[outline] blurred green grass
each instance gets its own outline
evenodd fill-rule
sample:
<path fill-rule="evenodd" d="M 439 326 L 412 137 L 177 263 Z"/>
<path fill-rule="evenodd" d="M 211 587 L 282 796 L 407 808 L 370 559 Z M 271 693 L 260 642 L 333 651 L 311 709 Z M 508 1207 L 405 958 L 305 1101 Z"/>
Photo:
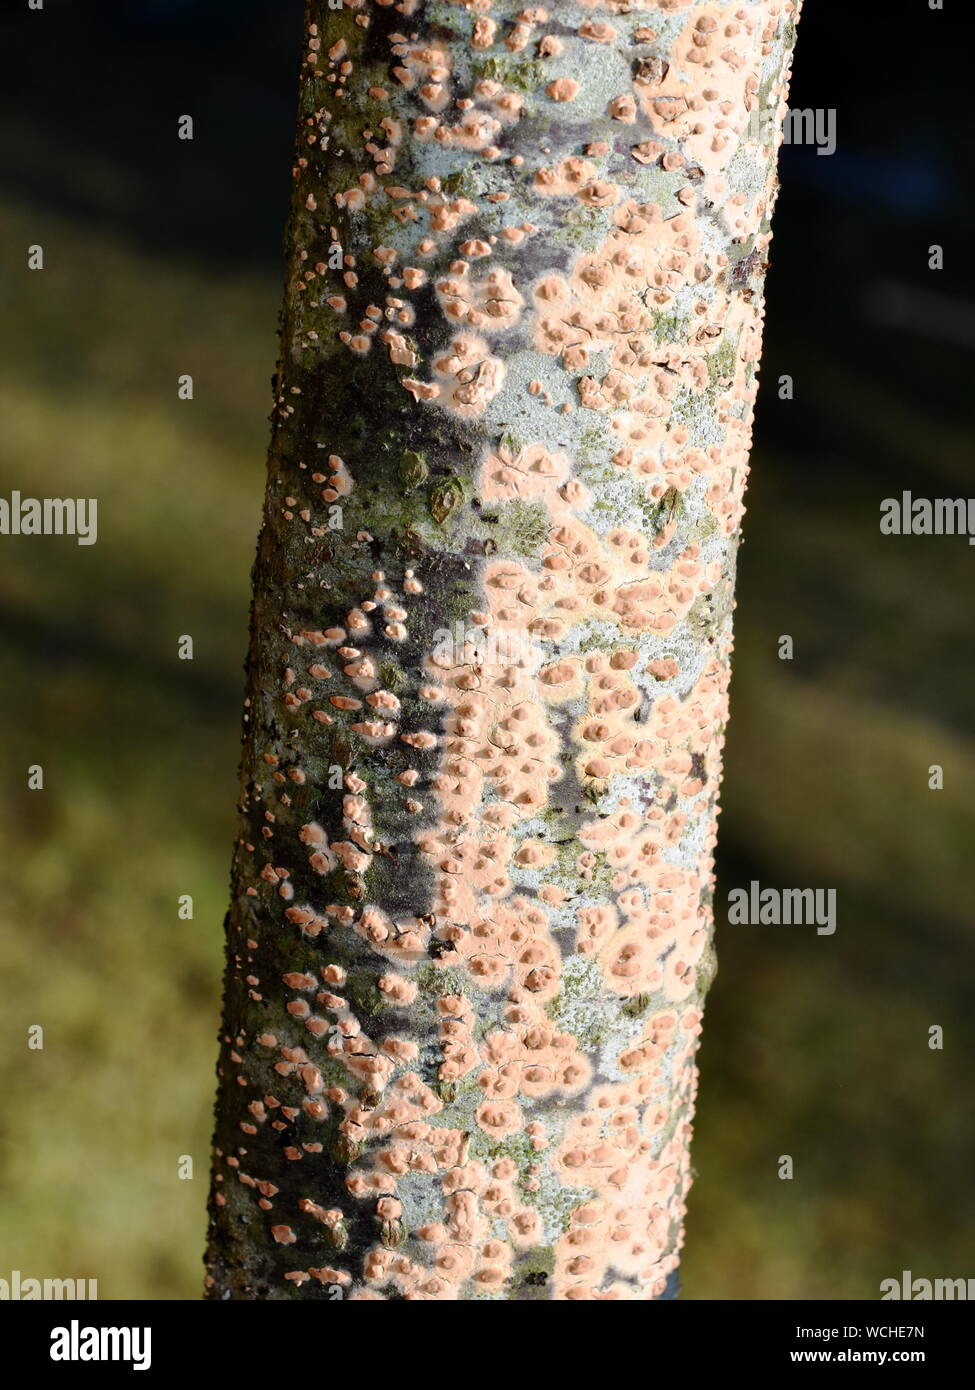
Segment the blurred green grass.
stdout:
<path fill-rule="evenodd" d="M 46 269 L 9 278 L 2 306 L 6 341 L 18 345 L 0 391 L 4 439 L 1 491 L 99 498 L 99 542 L 84 548 L 67 539 L 4 538 L 0 559 L 3 714 L 0 899 L 7 992 L 1 1085 L 7 1103 L 0 1124 L 0 1222 L 4 1266 L 29 1273 L 98 1278 L 101 1297 L 194 1297 L 199 1294 L 226 884 L 233 824 L 249 573 L 260 516 L 278 288 L 272 281 L 159 264 L 70 223 L 7 208 L 4 231 L 8 244 L 44 242 Z M 44 792 L 26 790 L 26 767 L 44 765 Z M 45 1050 L 27 1051 L 27 1027 L 45 1026 Z M 194 400 L 177 400 L 177 377 L 194 375 Z M 194 919 L 179 920 L 176 899 L 187 892 L 194 898 Z M 176 659 L 181 634 L 194 638 L 193 661 Z M 177 1180 L 178 1159 L 194 1158 L 194 1180 Z"/>
<path fill-rule="evenodd" d="M 44 242 L 46 270 L 9 276 L 0 312 L 13 351 L 0 388 L 4 444 L 0 492 L 99 497 L 98 545 L 4 537 L 0 551 L 0 670 L 5 734 L 0 743 L 0 924 L 7 996 L 0 1052 L 0 1272 L 98 1278 L 101 1297 L 196 1298 L 200 1290 L 207 1160 L 251 560 L 260 513 L 279 280 L 148 258 L 80 224 L 8 206 L 4 231 L 10 245 Z M 975 899 L 969 802 L 975 764 L 967 691 L 971 552 L 962 539 L 881 539 L 877 526 L 878 484 L 851 467 L 808 477 L 792 459 L 761 447 L 755 456 L 741 576 L 718 897 L 739 883 L 837 887 L 840 927 L 829 939 L 803 929 L 724 927 L 706 1021 L 683 1296 L 688 1298 L 877 1298 L 879 1280 L 906 1267 L 931 1276 L 968 1275 L 973 1125 L 964 1058 L 970 1055 L 971 904 Z M 924 459 L 927 423 L 909 400 L 884 405 L 880 388 L 830 381 L 828 363 L 809 368 L 857 446 Z M 195 400 L 179 402 L 175 382 L 186 371 L 195 377 Z M 45 791 L 27 792 L 26 767 L 44 764 Z M 945 765 L 945 791 L 927 790 L 929 764 Z M 796 660 L 777 660 L 778 634 L 794 636 Z M 45 1050 L 28 1051 L 27 1028 L 44 1025 Z M 794 1156 L 795 1180 L 777 1179 L 778 1155 Z M 194 636 L 194 661 L 176 659 L 179 635 Z M 927 1049 L 927 1028 L 945 1027 L 945 1051 Z M 193 894 L 194 919 L 177 918 L 177 897 Z M 950 475 L 962 444 L 941 439 Z M 192 1155 L 195 1179 L 178 1181 L 177 1162 Z"/>

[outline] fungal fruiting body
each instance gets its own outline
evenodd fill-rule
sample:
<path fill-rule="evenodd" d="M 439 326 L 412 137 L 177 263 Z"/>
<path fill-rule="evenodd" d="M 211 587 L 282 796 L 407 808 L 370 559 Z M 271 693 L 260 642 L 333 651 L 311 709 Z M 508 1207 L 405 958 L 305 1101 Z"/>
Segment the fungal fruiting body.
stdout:
<path fill-rule="evenodd" d="M 339 11 L 312 0 L 306 18 L 281 358 L 276 379 L 266 507 L 255 573 L 238 840 L 233 871 L 207 1275 L 209 1298 L 642 1300 L 673 1296 L 682 1238 L 702 1001 L 712 973 L 712 856 L 727 702 L 733 586 L 762 328 L 762 288 L 797 0 L 591 0 L 527 9 L 504 0 L 348 0 Z"/>

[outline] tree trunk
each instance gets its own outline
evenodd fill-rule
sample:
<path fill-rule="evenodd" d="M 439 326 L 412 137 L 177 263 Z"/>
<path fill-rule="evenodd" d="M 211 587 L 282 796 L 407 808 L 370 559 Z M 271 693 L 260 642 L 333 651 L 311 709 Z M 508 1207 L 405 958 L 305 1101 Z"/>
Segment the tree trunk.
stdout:
<path fill-rule="evenodd" d="M 208 1298 L 649 1299 L 674 1296 L 685 1206 L 702 1000 L 712 976 L 712 856 L 729 676 L 734 571 L 755 393 L 770 212 L 798 0 L 579 0 L 543 11 L 504 0 L 346 0 L 344 9 L 310 0 L 301 80 L 297 159 L 265 515 L 256 559 L 238 840 L 233 871 L 207 1275 Z"/>

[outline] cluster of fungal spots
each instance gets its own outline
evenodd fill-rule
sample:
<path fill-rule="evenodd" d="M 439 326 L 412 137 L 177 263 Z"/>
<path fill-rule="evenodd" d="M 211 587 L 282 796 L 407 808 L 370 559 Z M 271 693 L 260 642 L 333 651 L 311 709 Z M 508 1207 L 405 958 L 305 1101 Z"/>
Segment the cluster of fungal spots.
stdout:
<path fill-rule="evenodd" d="M 700 545 L 692 542 L 679 551 L 669 569 L 660 569 L 656 552 L 669 537 L 664 534 L 653 537 L 636 528 L 619 526 L 602 536 L 579 518 L 566 519 L 553 527 L 542 551 L 540 568 L 513 561 L 494 561 L 484 569 L 491 624 L 507 630 L 522 627 L 532 636 L 552 642 L 564 640 L 574 626 L 597 619 L 614 625 L 623 633 L 670 634 L 700 596 L 710 592 L 721 577 L 720 561 L 705 562 Z M 559 676 L 572 669 L 571 660 L 557 665 Z"/>
<path fill-rule="evenodd" d="M 211 1297 L 324 1297 L 337 1284 L 348 1299 L 654 1299 L 670 1287 L 682 1240 L 702 1000 L 709 978 L 713 855 L 731 648 L 730 607 L 761 344 L 761 289 L 775 189 L 773 123 L 752 118 L 784 109 L 797 0 L 580 0 L 557 11 L 500 0 L 346 0 L 340 11 L 312 0 L 303 74 L 292 241 L 263 558 L 259 571 L 228 965 L 209 1281 Z M 468 636 L 445 645 L 434 632 L 457 627 Z"/>
<path fill-rule="evenodd" d="M 635 1285 L 647 1299 L 662 1296 L 679 1262 L 686 1192 L 690 1183 L 689 1120 L 673 1125 L 674 1112 L 691 1115 L 697 1083 L 693 1057 L 701 1016 L 692 1009 L 679 1019 L 674 1012 L 655 1019 L 644 1039 L 619 1058 L 619 1068 L 634 1075 L 631 1081 L 593 1086 L 585 1109 L 568 1120 L 553 1166 L 568 1186 L 583 1187 L 593 1195 L 573 1209 L 568 1226 L 556 1243 L 554 1297 L 574 1301 L 633 1299 Z M 665 1084 L 660 1080 L 665 1057 L 670 1075 Z M 679 1048 L 672 1047 L 675 1035 L 682 1040 Z M 669 1103 L 659 1103 L 665 1088 Z"/>

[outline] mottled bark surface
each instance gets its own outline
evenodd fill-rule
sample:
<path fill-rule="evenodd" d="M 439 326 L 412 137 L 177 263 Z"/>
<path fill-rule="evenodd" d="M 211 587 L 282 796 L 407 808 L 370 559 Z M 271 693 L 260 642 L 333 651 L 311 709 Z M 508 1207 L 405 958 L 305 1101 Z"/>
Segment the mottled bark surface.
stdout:
<path fill-rule="evenodd" d="M 508 0 L 312 3 L 308 9 L 288 272 L 265 515 L 256 564 L 240 824 L 233 874 L 207 1283 L 210 1298 L 650 1299 L 673 1294 L 690 1174 L 689 1148 L 703 995 L 712 976 L 712 856 L 727 700 L 734 568 L 755 391 L 775 157 L 798 6 L 793 0 L 622 0 L 527 9 Z"/>

